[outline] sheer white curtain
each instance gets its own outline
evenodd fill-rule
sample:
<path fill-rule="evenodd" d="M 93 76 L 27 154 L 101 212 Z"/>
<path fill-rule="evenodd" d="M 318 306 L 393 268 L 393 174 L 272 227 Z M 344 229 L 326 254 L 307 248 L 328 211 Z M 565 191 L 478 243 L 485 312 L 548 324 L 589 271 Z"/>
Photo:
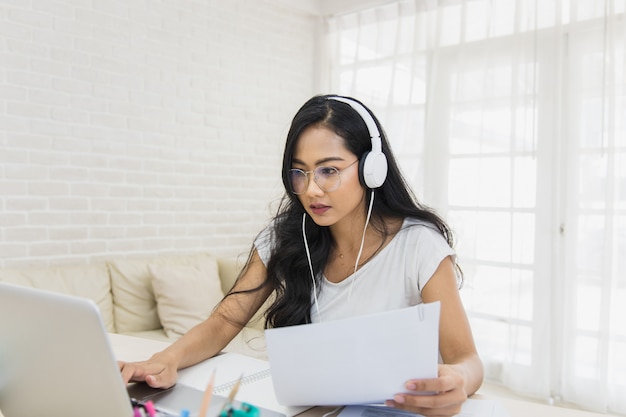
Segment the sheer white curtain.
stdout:
<path fill-rule="evenodd" d="M 328 91 L 357 96 L 373 108 L 380 117 L 403 169 L 422 200 L 438 209 L 450 222 L 457 235 L 457 251 L 467 279 L 462 292 L 489 379 L 504 384 L 521 393 L 575 403 L 593 410 L 626 413 L 626 190 L 626 0 L 407 0 L 326 19 L 325 58 L 321 84 Z"/>

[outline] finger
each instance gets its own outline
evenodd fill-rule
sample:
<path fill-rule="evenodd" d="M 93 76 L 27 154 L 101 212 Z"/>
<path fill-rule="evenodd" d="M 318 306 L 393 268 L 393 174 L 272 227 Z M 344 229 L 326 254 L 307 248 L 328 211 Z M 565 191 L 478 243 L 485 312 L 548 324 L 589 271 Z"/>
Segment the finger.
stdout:
<path fill-rule="evenodd" d="M 140 374 L 139 369 L 136 365 L 129 363 L 119 362 L 118 364 L 124 383 L 127 384 L 132 381 L 144 381 L 139 375 Z"/>
<path fill-rule="evenodd" d="M 150 386 L 153 388 L 169 388 L 160 377 L 159 375 L 147 375 L 145 378 L 145 382 Z"/>
<path fill-rule="evenodd" d="M 446 372 L 442 372 L 438 378 L 428 379 L 415 379 L 407 381 L 405 388 L 410 391 L 419 392 L 441 393 L 454 390 L 459 386 L 463 384 L 463 380 L 457 375 Z"/>
<path fill-rule="evenodd" d="M 460 412 L 462 404 L 468 398 L 462 390 L 453 390 L 435 395 L 414 395 L 406 393 L 396 394 L 393 399 L 394 406 L 398 408 L 420 413 L 429 416 L 441 414 L 442 415 L 454 415 Z"/>
<path fill-rule="evenodd" d="M 137 363 L 122 363 L 121 372 L 123 380 L 126 384 L 130 382 L 140 382 L 145 381 L 146 376 L 160 373 L 164 370 L 162 366 L 154 365 L 147 364 L 143 362 L 139 362 Z"/>
<path fill-rule="evenodd" d="M 166 368 L 160 372 L 154 374 L 146 375 L 145 382 L 150 386 L 154 388 L 162 388 L 164 389 L 169 388 L 175 384 L 177 379 L 177 372 L 169 372 Z"/>
<path fill-rule="evenodd" d="M 397 404 L 428 409 L 433 409 L 442 408 L 460 402 L 455 398 L 451 398 L 451 396 L 443 394 L 439 395 L 414 395 L 404 393 L 400 394 L 396 394 L 393 399 Z"/>
<path fill-rule="evenodd" d="M 417 393 L 438 393 L 445 392 L 451 390 L 455 388 L 454 382 L 446 378 L 438 378 L 436 379 L 410 380 L 405 384 L 405 388 L 410 391 Z"/>
<path fill-rule="evenodd" d="M 442 407 L 437 408 L 423 407 L 412 405 L 397 401 L 393 400 L 387 400 L 385 403 L 386 406 L 396 408 L 401 410 L 408 411 L 412 413 L 422 415 L 426 417 L 438 417 L 443 416 L 447 417 L 454 416 L 458 415 L 461 411 L 461 404 L 454 405 L 450 405 Z"/>
<path fill-rule="evenodd" d="M 161 388 L 162 382 L 158 376 L 159 375 L 147 375 L 145 379 L 145 382 L 150 386 L 154 388 Z"/>

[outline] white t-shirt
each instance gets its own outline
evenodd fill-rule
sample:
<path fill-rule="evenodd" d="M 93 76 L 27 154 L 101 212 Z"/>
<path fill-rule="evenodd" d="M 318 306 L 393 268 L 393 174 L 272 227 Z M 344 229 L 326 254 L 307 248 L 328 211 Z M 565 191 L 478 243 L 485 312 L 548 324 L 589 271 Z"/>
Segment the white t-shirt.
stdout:
<path fill-rule="evenodd" d="M 455 253 L 443 237 L 434 227 L 415 219 L 405 219 L 402 228 L 386 246 L 355 273 L 338 283 L 333 283 L 323 277 L 320 293 L 317 298 L 319 313 L 316 305 L 312 305 L 311 318 L 313 322 L 333 320 L 408 307 L 422 303 L 421 290 L 432 276 L 444 258 L 448 256 L 454 257 Z M 269 240 L 271 233 L 262 233 L 255 242 L 255 246 L 263 262 L 267 265 L 270 256 L 271 246 Z"/>

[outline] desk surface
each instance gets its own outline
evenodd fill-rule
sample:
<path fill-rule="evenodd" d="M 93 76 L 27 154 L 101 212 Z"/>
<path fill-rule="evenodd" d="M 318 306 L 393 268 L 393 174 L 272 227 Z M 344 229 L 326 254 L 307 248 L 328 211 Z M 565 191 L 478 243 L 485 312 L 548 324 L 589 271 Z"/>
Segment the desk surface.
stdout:
<path fill-rule="evenodd" d="M 500 402 L 509 413 L 511 417 L 600 417 L 605 417 L 608 415 L 587 412 L 532 402 L 501 397 L 492 394 L 485 390 L 485 395 L 481 391 L 471 398 L 496 400 Z M 154 353 L 161 350 L 167 346 L 167 343 L 134 337 L 120 335 L 118 334 L 110 334 L 111 343 L 116 356 L 119 360 L 130 361 L 135 361 L 144 360 Z M 318 407 L 306 411 L 298 416 L 305 417 L 318 417 L 331 409 Z"/>

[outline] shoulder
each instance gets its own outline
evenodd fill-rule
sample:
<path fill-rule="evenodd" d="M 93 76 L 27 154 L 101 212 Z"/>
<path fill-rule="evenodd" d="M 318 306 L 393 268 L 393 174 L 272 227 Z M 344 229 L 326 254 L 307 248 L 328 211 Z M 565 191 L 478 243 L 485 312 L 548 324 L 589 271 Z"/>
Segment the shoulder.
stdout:
<path fill-rule="evenodd" d="M 397 234 L 407 240 L 412 240 L 421 241 L 425 240 L 432 241 L 440 241 L 448 245 L 447 241 L 439 229 L 432 223 L 422 220 L 414 218 L 405 218 Z"/>
<path fill-rule="evenodd" d="M 430 262 L 434 259 L 438 262 L 445 256 L 454 254 L 454 251 L 449 244 L 447 240 L 438 228 L 433 224 L 419 219 L 411 218 L 404 218 L 401 222 L 387 246 L 380 252 L 389 258 L 394 258 L 397 263 L 400 259 L 410 264 Z"/>
<path fill-rule="evenodd" d="M 406 275 L 411 283 L 416 285 L 418 291 L 421 291 L 437 270 L 444 259 L 448 257 L 452 259 L 456 258 L 455 250 L 451 247 L 442 233 L 434 224 L 417 219 L 405 219 L 402 229 L 398 234 L 398 244 L 402 249 L 405 254 L 407 266 L 407 270 L 412 272 Z"/>
<path fill-rule="evenodd" d="M 422 266 L 432 273 L 437 267 L 443 258 L 450 256 L 456 257 L 455 251 L 451 246 L 440 230 L 434 224 L 421 220 L 412 218 L 408 218 L 403 222 L 403 226 L 396 236 L 396 248 L 401 248 L 406 255 L 409 263 Z"/>

